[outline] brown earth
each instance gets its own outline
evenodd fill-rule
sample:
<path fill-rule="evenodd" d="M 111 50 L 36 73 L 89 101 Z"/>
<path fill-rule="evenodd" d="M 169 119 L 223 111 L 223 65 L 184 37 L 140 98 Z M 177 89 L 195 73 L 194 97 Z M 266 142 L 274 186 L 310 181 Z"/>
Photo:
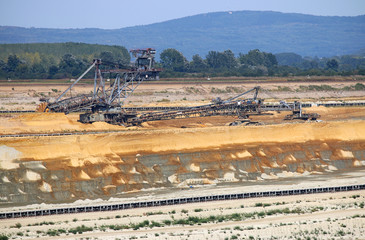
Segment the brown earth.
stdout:
<path fill-rule="evenodd" d="M 241 127 L 218 127 L 151 130 L 135 130 L 93 135 L 80 135 L 52 137 L 29 137 L 0 139 L 1 166 L 0 175 L 2 183 L 1 201 L 6 205 L 11 204 L 50 202 L 65 202 L 79 199 L 117 196 L 126 192 L 146 189 L 167 187 L 172 188 L 198 185 L 278 179 L 289 176 L 303 176 L 320 172 L 339 170 L 350 171 L 365 165 L 365 121 L 334 121 L 332 122 L 279 124 L 275 125 Z"/>
<path fill-rule="evenodd" d="M 364 169 L 365 163 L 365 108 L 358 107 L 338 108 L 312 107 L 305 111 L 320 113 L 322 122 L 282 122 L 287 112 L 277 113 L 267 116 L 252 116 L 252 120 L 262 122 L 263 126 L 226 126 L 234 117 L 212 117 L 150 122 L 130 128 L 103 123 L 83 124 L 77 122 L 78 114 L 44 113 L 14 114 L 0 114 L 0 134 L 105 131 L 118 131 L 105 134 L 44 137 L 0 138 L 0 207 L 2 211 L 34 203 L 70 203 L 81 199 L 92 203 L 98 199 L 122 201 L 132 201 L 141 196 L 160 198 L 160 193 L 168 193 L 170 197 L 185 196 L 187 189 L 193 186 L 195 190 L 190 192 L 195 196 L 209 190 L 209 194 L 215 194 L 219 191 L 232 191 L 233 187 L 239 185 L 241 191 L 253 190 L 258 187 L 283 188 L 291 187 L 298 188 L 294 183 L 310 177 L 314 182 L 304 181 L 300 188 L 319 185 L 325 186 L 333 180 L 330 185 L 363 184 L 363 177 L 337 176 L 337 172 L 351 174 Z M 203 104 L 218 96 L 224 99 L 257 85 L 252 83 L 230 83 L 229 87 L 238 87 L 233 92 L 222 83 L 167 84 L 142 84 L 127 104 L 131 106 L 180 105 L 189 106 Z M 54 97 L 69 85 L 17 85 L 0 86 L 0 108 L 9 110 L 24 109 L 34 110 L 41 92 L 46 96 Z M 363 91 L 296 92 L 299 87 L 307 83 L 288 82 L 289 91 L 277 91 L 282 82 L 263 83 L 262 96 L 269 101 L 283 99 L 298 98 L 312 102 L 322 101 L 365 100 Z M 280 229 L 278 237 L 283 238 L 292 231 L 300 234 L 300 230 L 287 227 L 269 225 L 270 220 L 245 222 L 257 228 L 251 233 L 260 236 L 258 226 L 265 225 L 267 229 L 262 236 L 266 237 L 273 231 Z M 355 81 L 326 83 L 339 89 L 356 84 Z M 339 219 L 341 215 L 351 217 L 354 213 L 351 207 L 349 212 L 335 211 L 333 219 Z M 345 218 L 333 229 L 341 231 L 340 223 L 350 225 L 350 229 L 357 229 L 354 223 Z M 72 94 L 90 91 L 90 86 L 82 85 Z M 361 224 L 355 236 L 359 238 L 364 233 L 364 223 L 361 218 Z M 299 222 L 312 216 L 308 215 L 303 218 L 291 218 L 290 222 Z M 171 230 L 181 232 L 185 237 L 190 233 L 180 228 Z M 213 239 L 225 236 L 216 229 Z M 146 231 L 142 233 L 152 238 L 155 231 Z M 30 209 L 45 207 L 42 205 L 24 206 Z M 324 219 L 332 213 L 324 212 L 319 218 Z M 235 223 L 226 223 L 233 233 L 233 227 Z M 215 228 L 211 226 L 201 226 L 201 230 Z M 312 82 L 306 84 L 319 85 L 324 82 Z M 303 226 L 299 224 L 300 229 L 315 230 Z M 274 220 L 279 224 L 285 217 Z M 97 233 L 104 239 L 110 236 Z M 327 232 L 331 225 L 324 224 Z M 217 88 L 225 93 L 215 93 Z M 332 204 L 336 206 L 342 203 L 338 201 Z M 134 236 L 128 232 L 123 236 Z"/>
<path fill-rule="evenodd" d="M 86 198 L 109 197 L 122 193 L 144 189 L 230 182 L 241 182 L 262 179 L 276 179 L 284 176 L 305 175 L 320 172 L 361 167 L 365 159 L 363 152 L 364 148 L 365 111 L 362 107 L 339 108 L 312 107 L 305 111 L 320 113 L 322 122 L 315 123 L 291 122 L 282 123 L 287 112 L 275 113 L 263 116 L 251 116 L 252 120 L 262 122 L 264 126 L 234 127 L 225 126 L 237 118 L 224 116 L 148 122 L 138 127 L 124 127 L 98 122 L 91 124 L 78 123 L 78 114 L 48 113 L 0 114 L 0 134 L 112 131 L 116 132 L 103 134 L 51 137 L 4 138 L 0 140 L 1 147 L 0 152 L 3 191 L 1 198 L 4 204 L 19 204 L 31 202 L 60 202 Z M 149 83 L 141 86 L 135 97 L 151 97 L 147 92 L 152 91 L 163 95 L 180 89 L 189 92 L 186 96 L 193 98 L 198 94 L 191 93 L 187 84 L 171 83 L 166 85 Z M 0 89 L 17 101 L 18 94 L 28 100 L 30 93 L 39 94 L 30 87 L 10 85 Z M 209 93 L 203 89 L 213 88 L 228 89 L 221 82 L 203 83 L 196 87 L 205 98 Z M 54 96 L 59 93 L 54 84 L 44 85 L 35 85 L 40 92 L 50 90 Z M 271 82 L 263 84 L 265 89 L 277 89 L 282 83 Z M 343 85 L 353 86 L 355 81 L 334 82 L 332 86 Z M 74 91 L 85 92 L 90 91 L 90 85 L 82 85 Z M 287 86 L 294 89 L 306 83 L 288 82 Z M 184 102 L 194 105 L 202 103 L 188 99 Z M 178 105 L 179 101 L 165 102 L 164 105 Z M 243 83 L 231 83 L 233 87 L 240 88 Z M 253 87 L 256 83 L 246 83 L 245 88 Z M 39 192 L 39 196 L 34 197 L 34 192 Z M 92 186 L 87 188 L 83 182 Z M 68 85 L 61 85 L 64 89 Z M 323 84 L 319 82 L 311 84 Z"/>
<path fill-rule="evenodd" d="M 230 116 L 224 116 L 204 117 L 188 119 L 177 119 L 165 121 L 158 121 L 143 123 L 141 127 L 128 127 L 113 125 L 101 122 L 97 122 L 90 124 L 83 124 L 78 121 L 79 115 L 75 113 L 66 115 L 62 113 L 29 113 L 25 114 L 0 114 L 0 135 L 9 134 L 44 133 L 67 132 L 79 132 L 102 131 L 119 131 L 153 129 L 179 128 L 183 127 L 192 128 L 205 128 L 215 126 L 224 126 L 236 120 L 238 117 Z M 307 112 L 315 112 L 321 115 L 321 121 L 341 121 L 350 119 L 365 120 L 365 112 L 364 107 L 333 108 L 322 107 L 313 107 L 304 109 Z M 273 115 L 255 116 L 249 117 L 254 121 L 258 121 L 264 124 L 276 124 L 283 123 L 283 118 L 290 112 L 282 112 L 280 113 L 272 112 Z"/>
<path fill-rule="evenodd" d="M 258 96 L 269 101 L 276 101 L 284 99 L 290 101 L 301 99 L 302 101 L 319 102 L 317 101 L 365 100 L 364 91 L 356 91 L 352 88 L 357 84 L 363 84 L 365 80 L 360 77 L 342 78 L 334 76 L 334 80 L 317 78 L 312 81 L 307 81 L 308 79 L 303 79 L 300 81 L 289 81 L 264 79 L 239 81 L 217 81 L 177 82 L 165 82 L 161 83 L 157 82 L 144 82 L 137 88 L 133 95 L 128 98 L 125 102 L 125 106 L 152 106 L 161 105 L 165 106 L 170 105 L 189 106 L 209 103 L 214 98 L 219 97 L 226 99 L 235 96 L 256 86 L 260 86 L 261 90 Z M 48 83 L 43 84 L 39 83 L 19 83 L 9 82 L 0 85 L 0 110 L 35 110 L 41 97 L 49 98 L 53 100 L 69 87 L 70 83 L 61 84 L 57 83 L 52 84 Z M 89 93 L 93 90 L 93 84 L 76 84 L 71 93 L 73 95 Z M 334 89 L 326 91 L 306 90 L 302 87 L 315 86 L 320 86 L 325 85 L 332 87 Z M 353 90 L 343 90 L 347 87 Z"/>

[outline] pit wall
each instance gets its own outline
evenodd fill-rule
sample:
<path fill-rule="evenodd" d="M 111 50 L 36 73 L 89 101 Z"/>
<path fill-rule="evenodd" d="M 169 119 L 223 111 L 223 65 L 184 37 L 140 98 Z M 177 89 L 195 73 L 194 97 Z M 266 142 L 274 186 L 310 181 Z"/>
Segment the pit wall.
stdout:
<path fill-rule="evenodd" d="M 67 202 L 86 198 L 90 199 L 117 196 L 123 193 L 144 189 L 164 187 L 187 187 L 198 184 L 218 184 L 224 182 L 270 181 L 270 179 L 286 178 L 339 170 L 348 171 L 365 166 L 365 122 L 353 122 L 349 124 L 345 122 L 340 124 L 329 123 L 295 124 L 280 126 L 236 127 L 158 131 L 140 131 L 89 136 L 40 137 L 2 139 L 0 143 L 0 204 L 5 206 L 9 203 L 24 204 L 46 202 Z M 256 141 L 260 132 L 266 132 L 265 136 L 261 135 L 261 142 Z M 296 133 L 304 133 L 300 137 Z M 343 132 L 343 127 L 349 127 Z M 295 141 L 286 141 L 291 138 Z"/>

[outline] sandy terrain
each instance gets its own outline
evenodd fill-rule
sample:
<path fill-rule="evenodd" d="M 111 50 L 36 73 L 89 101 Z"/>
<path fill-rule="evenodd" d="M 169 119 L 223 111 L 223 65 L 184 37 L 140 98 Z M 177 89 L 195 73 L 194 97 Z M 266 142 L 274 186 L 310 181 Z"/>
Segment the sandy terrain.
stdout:
<path fill-rule="evenodd" d="M 219 97 L 226 99 L 244 92 L 256 86 L 261 86 L 259 97 L 269 101 L 276 101 L 284 99 L 291 101 L 299 99 L 313 102 L 333 100 L 339 101 L 344 100 L 365 100 L 364 91 L 346 90 L 346 87 L 353 87 L 357 84 L 364 84 L 364 79 L 360 79 L 354 78 L 340 78 L 333 81 L 320 79 L 312 82 L 294 81 L 259 80 L 233 81 L 223 82 L 225 81 L 211 82 L 207 81 L 201 82 L 172 83 L 146 82 L 142 83 L 130 97 L 125 102 L 125 106 L 142 106 L 170 105 L 189 106 L 209 103 L 213 99 Z M 39 103 L 39 98 L 49 98 L 53 100 L 69 87 L 70 84 L 61 84 L 19 83 L 2 83 L 0 90 L 0 110 L 34 110 Z M 92 84 L 81 84 L 76 84 L 71 94 L 73 96 L 80 94 L 90 93 L 93 89 Z M 329 90 L 323 90 L 307 89 L 308 86 L 320 86 L 325 85 L 334 88 Z"/>
<path fill-rule="evenodd" d="M 365 183 L 365 108 L 358 107 L 344 108 L 311 107 L 305 111 L 320 113 L 322 122 L 304 123 L 300 121 L 281 124 L 286 112 L 265 116 L 253 116 L 252 120 L 263 122 L 263 126 L 226 126 L 234 117 L 217 117 L 148 122 L 139 127 L 122 127 L 104 123 L 82 124 L 77 122 L 78 114 L 46 113 L 12 114 L 0 114 L 0 134 L 102 131 L 118 131 L 111 133 L 75 136 L 11 138 L 0 139 L 0 211 L 4 211 L 138 201 L 143 200 L 242 192 L 333 186 Z M 365 239 L 365 191 L 343 193 L 252 199 L 107 212 L 4 220 L 0 220 L 0 234 L 7 234 L 17 239 L 235 239 Z M 310 102 L 337 101 L 365 101 L 365 91 L 345 90 L 364 80 L 339 78 L 335 81 L 285 82 L 275 79 L 265 82 L 200 82 L 159 84 L 155 83 L 143 83 L 126 102 L 126 106 L 191 106 L 209 103 L 211 99 L 218 97 L 226 99 L 260 84 L 263 89 L 258 96 L 272 103 L 282 99 L 290 101 L 299 99 Z M 0 87 L 0 110 L 34 110 L 41 97 L 56 97 L 70 84 L 26 84 L 6 83 Z M 176 222 L 169 226 L 166 221 L 186 220 L 190 217 L 208 218 L 213 216 L 209 221 L 183 224 Z M 334 90 L 325 91 L 307 90 L 305 86 L 329 84 Z M 87 93 L 91 91 L 91 85 L 80 84 L 71 94 Z M 71 233 L 76 227 L 83 228 L 86 232 L 76 235 Z M 126 225 L 125 229 L 112 230 L 111 225 Z M 150 222 L 134 231 L 135 226 L 146 220 Z M 237 214 L 242 218 L 234 220 L 228 217 Z"/>
<path fill-rule="evenodd" d="M 0 114 L 0 134 L 50 133 L 59 132 L 75 132 L 98 131 L 122 131 L 133 130 L 179 128 L 183 127 L 194 128 L 205 128 L 215 126 L 223 126 L 238 119 L 234 116 L 217 116 L 206 118 L 179 119 L 164 121 L 159 121 L 143 123 L 141 127 L 126 127 L 108 124 L 101 122 L 97 122 L 90 124 L 83 124 L 78 121 L 79 115 L 76 113 L 66 115 L 62 113 L 28 113 L 24 114 Z M 337 121 L 350 119 L 361 120 L 365 120 L 365 112 L 363 107 L 339 108 L 313 107 L 303 110 L 307 112 L 315 112 L 321 115 L 321 121 Z M 277 113 L 273 112 L 273 115 L 259 116 L 251 116 L 252 121 L 258 121 L 264 124 L 275 124 L 282 123 L 284 117 L 291 112 L 285 112 Z M 296 121 L 290 121 L 285 123 L 291 123 Z"/>
<path fill-rule="evenodd" d="M 295 239 L 299 238 L 304 239 L 310 238 L 325 239 L 362 239 L 365 232 L 365 211 L 363 207 L 365 199 L 365 191 L 355 191 L 357 192 L 333 193 L 299 196 L 252 199 L 190 204 L 185 205 L 138 209 L 99 213 L 91 213 L 19 219 L 2 220 L 0 226 L 1 232 L 15 236 L 20 239 L 106 239 L 226 239 L 234 239 L 234 235 L 241 239 L 246 239 L 251 236 L 255 239 Z M 203 219 L 212 216 L 228 216 L 233 214 L 251 216 L 239 221 L 225 220 L 221 221 L 215 220 L 200 224 L 190 224 L 184 225 L 180 224 L 166 225 L 166 221 L 171 221 L 196 217 Z M 161 224 L 165 222 L 165 226 L 140 227 L 138 231 L 130 229 L 120 230 L 112 230 L 109 226 L 138 224 L 146 220 Z M 67 233 L 71 229 L 82 226 L 90 227 L 89 231 L 79 234 Z M 50 237 L 50 231 L 60 229 L 67 232 L 60 233 L 58 237 Z M 295 210 L 295 213 L 284 213 L 270 214 L 270 212 L 286 209 Z M 23 233 L 23 237 L 19 236 Z"/>

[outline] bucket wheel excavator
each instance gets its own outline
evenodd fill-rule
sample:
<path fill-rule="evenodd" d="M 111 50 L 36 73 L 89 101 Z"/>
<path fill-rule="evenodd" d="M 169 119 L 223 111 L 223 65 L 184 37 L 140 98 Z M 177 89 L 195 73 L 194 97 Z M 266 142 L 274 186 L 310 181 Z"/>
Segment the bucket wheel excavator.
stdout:
<path fill-rule="evenodd" d="M 214 99 L 211 104 L 185 108 L 183 109 L 172 109 L 165 111 L 151 111 L 146 113 L 126 111 L 123 105 L 125 101 L 143 81 L 158 80 L 161 69 L 154 68 L 154 63 L 155 49 L 149 48 L 145 49 L 135 49 L 130 51 L 135 59 L 135 63 L 127 69 L 114 68 L 117 64 L 113 63 L 103 62 L 99 59 L 94 59 L 90 67 L 78 78 L 53 102 L 47 101 L 42 102 L 36 109 L 40 112 L 63 112 L 66 114 L 73 112 L 81 112 L 79 121 L 83 123 L 104 122 L 120 125 L 138 125 L 144 122 L 151 121 L 175 119 L 224 115 L 236 116 L 240 119 L 234 124 L 250 124 L 249 116 L 254 115 L 271 115 L 270 111 L 293 111 L 293 114 L 286 116 L 285 120 L 301 119 L 306 120 L 310 119 L 314 120 L 320 117 L 318 114 L 310 114 L 302 112 L 302 105 L 296 101 L 294 104 L 287 104 L 283 102 L 276 106 L 264 105 L 262 99 L 257 98 L 260 87 L 255 87 L 243 93 L 225 100 L 218 98 Z M 89 94 L 82 94 L 72 97 L 65 97 L 69 92 L 71 96 L 71 91 L 76 84 L 94 68 L 94 82 L 93 92 Z M 239 99 L 249 93 L 253 93 L 253 98 Z M 105 80 L 107 74 L 113 76 L 113 80 Z"/>
<path fill-rule="evenodd" d="M 115 124 L 122 124 L 132 117 L 135 117 L 135 114 L 128 113 L 123 110 L 122 106 L 125 101 L 143 81 L 158 80 L 161 69 L 154 68 L 154 58 L 156 50 L 152 48 L 136 49 L 130 50 L 131 54 L 135 57 L 135 63 L 127 69 L 114 68 L 115 64 L 106 62 L 104 64 L 101 59 L 94 59 L 90 67 L 77 78 L 69 88 L 67 88 L 54 102 L 46 101 L 42 102 L 37 108 L 37 112 L 63 112 L 66 114 L 73 112 L 85 112 L 80 115 L 80 122 L 86 123 L 98 121 L 103 121 Z M 66 97 L 67 93 L 71 93 L 71 91 L 78 82 L 94 68 L 94 85 L 93 92 L 89 94 L 83 94 L 72 97 Z M 106 77 L 104 77 L 106 74 L 113 75 L 114 79 L 107 84 Z M 111 65 L 114 67 L 101 67 Z"/>

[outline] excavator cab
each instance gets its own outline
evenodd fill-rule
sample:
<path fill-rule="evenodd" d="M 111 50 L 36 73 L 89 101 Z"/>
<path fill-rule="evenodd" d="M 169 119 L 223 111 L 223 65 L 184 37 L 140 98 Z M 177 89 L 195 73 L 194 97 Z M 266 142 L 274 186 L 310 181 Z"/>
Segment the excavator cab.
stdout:
<path fill-rule="evenodd" d="M 156 53 L 156 50 L 152 48 L 148 48 L 144 49 L 134 49 L 129 51 L 133 54 L 131 55 L 136 58 L 135 63 L 135 67 L 139 70 L 145 71 L 150 70 L 148 71 L 154 70 L 154 57 Z"/>

